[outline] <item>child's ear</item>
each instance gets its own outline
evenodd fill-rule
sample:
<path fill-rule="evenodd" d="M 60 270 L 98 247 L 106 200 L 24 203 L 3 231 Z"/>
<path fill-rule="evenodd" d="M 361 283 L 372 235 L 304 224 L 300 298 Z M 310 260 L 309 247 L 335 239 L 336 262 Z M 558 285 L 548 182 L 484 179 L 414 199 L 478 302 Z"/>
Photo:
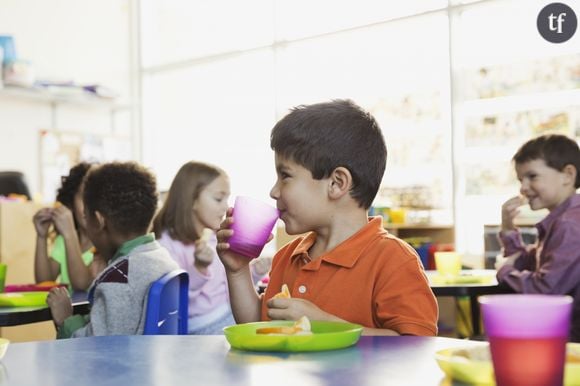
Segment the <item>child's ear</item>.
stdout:
<path fill-rule="evenodd" d="M 95 211 L 95 217 L 97 221 L 98 229 L 99 230 L 104 230 L 107 226 L 106 218 L 98 211 Z"/>
<path fill-rule="evenodd" d="M 329 196 L 334 199 L 340 198 L 346 194 L 348 194 L 352 186 L 352 176 L 350 172 L 347 168 L 343 167 L 338 167 L 333 170 L 329 178 Z"/>
<path fill-rule="evenodd" d="M 562 170 L 562 172 L 566 178 L 566 182 L 573 186 L 575 185 L 577 173 L 578 172 L 575 167 L 571 164 L 566 164 Z"/>

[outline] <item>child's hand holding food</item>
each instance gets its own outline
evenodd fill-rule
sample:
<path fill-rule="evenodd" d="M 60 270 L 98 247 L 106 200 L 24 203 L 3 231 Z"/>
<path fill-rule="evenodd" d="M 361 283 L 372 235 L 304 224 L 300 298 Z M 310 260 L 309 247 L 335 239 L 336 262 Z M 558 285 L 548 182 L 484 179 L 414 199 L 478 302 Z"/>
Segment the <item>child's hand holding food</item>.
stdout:
<path fill-rule="evenodd" d="M 195 243 L 195 251 L 194 256 L 195 260 L 194 264 L 198 269 L 203 270 L 209 266 L 212 262 L 214 258 L 214 252 L 212 247 L 208 243 L 210 238 L 214 231 L 206 227 L 202 232 L 201 237 Z"/>
<path fill-rule="evenodd" d="M 36 232 L 39 237 L 44 238 L 48 236 L 49 229 L 52 224 L 52 208 L 43 208 L 37 211 L 33 217 L 33 221 Z"/>
<path fill-rule="evenodd" d="M 516 196 L 507 200 L 502 206 L 502 231 L 506 231 L 511 230 L 515 228 L 514 221 L 515 217 L 519 214 L 519 209 L 522 205 L 526 204 L 527 200 L 522 196 Z"/>
<path fill-rule="evenodd" d="M 292 298 L 289 290 L 286 284 L 282 284 L 281 292 L 275 295 L 267 301 L 268 313 L 268 317 L 274 320 L 298 320 L 300 317 L 305 316 L 312 320 L 337 321 L 343 321 L 333 315 L 332 315 L 325 312 L 308 300 L 299 298 Z"/>
<path fill-rule="evenodd" d="M 51 289 L 48 295 L 46 300 L 47 304 L 50 308 L 53 319 L 56 325 L 60 327 L 63 324 L 64 320 L 73 315 L 73 309 L 71 300 L 68 293 L 68 289 L 61 287 L 56 287 Z"/>
<path fill-rule="evenodd" d="M 61 205 L 52 209 L 52 218 L 55 227 L 60 234 L 64 236 L 74 233 L 76 234 L 74 219 L 72 211 L 64 205 Z"/>

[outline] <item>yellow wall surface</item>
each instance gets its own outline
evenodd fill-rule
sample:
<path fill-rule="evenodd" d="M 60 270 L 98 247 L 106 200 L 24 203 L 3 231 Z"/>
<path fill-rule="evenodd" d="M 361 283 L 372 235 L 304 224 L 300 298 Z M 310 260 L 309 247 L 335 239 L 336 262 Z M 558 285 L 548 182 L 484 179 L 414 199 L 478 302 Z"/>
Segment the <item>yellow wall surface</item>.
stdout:
<path fill-rule="evenodd" d="M 6 284 L 27 284 L 34 283 L 34 256 L 36 236 L 32 220 L 34 213 L 42 206 L 31 202 L 0 202 L 0 262 L 7 264 L 7 275 Z M 35 323 L 26 325 L 0 328 L 0 336 L 15 342 L 55 339 L 55 333 L 54 324 L 50 321 L 39 323 Z"/>

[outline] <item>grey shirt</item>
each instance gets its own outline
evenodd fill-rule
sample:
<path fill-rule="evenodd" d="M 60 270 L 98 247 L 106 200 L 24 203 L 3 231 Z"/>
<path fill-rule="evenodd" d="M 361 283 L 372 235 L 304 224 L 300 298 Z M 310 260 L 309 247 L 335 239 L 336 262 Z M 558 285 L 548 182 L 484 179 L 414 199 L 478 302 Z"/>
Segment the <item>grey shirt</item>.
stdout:
<path fill-rule="evenodd" d="M 59 331 L 59 337 L 65 337 L 69 336 L 76 337 L 108 335 L 134 335 L 143 333 L 147 298 L 150 285 L 166 273 L 179 268 L 163 247 L 156 240 L 137 246 L 126 255 L 115 258 L 95 280 L 90 290 L 92 302 L 90 317 L 81 323 L 77 317 L 75 322 L 73 317 L 67 319 L 63 327 Z M 77 326 L 85 324 L 81 328 Z"/>

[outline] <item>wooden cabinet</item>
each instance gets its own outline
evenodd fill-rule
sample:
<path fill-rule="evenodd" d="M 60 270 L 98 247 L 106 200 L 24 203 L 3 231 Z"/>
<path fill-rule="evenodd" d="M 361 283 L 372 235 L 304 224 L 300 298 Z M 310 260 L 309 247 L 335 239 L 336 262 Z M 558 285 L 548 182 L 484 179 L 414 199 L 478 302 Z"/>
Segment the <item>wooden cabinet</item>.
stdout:
<path fill-rule="evenodd" d="M 454 244 L 455 240 L 454 231 L 454 225 L 424 224 L 400 224 L 386 223 L 384 226 L 390 233 L 402 239 L 420 237 L 430 238 L 432 242 L 442 244 Z"/>
<path fill-rule="evenodd" d="M 32 220 L 34 213 L 42 206 L 31 202 L 0 202 L 0 262 L 7 264 L 7 275 L 6 284 L 23 284 L 34 283 L 34 257 L 36 234 Z M 43 322 L 19 326 L 0 328 L 0 336 L 15 342 L 55 339 L 55 330 L 52 322 Z"/>

